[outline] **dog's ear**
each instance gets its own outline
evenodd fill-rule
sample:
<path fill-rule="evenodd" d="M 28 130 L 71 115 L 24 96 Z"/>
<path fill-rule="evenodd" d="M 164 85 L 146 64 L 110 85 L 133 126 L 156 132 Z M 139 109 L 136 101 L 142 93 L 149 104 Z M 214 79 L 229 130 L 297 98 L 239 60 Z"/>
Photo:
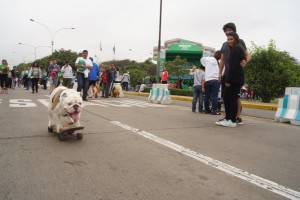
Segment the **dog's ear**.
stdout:
<path fill-rule="evenodd" d="M 67 94 L 66 93 L 62 93 L 61 97 L 62 96 L 63 97 L 67 97 Z"/>
<path fill-rule="evenodd" d="M 58 90 L 56 94 L 54 96 L 52 100 L 52 104 L 51 109 L 52 111 L 56 106 L 60 100 L 60 94 L 64 91 L 62 90 Z"/>

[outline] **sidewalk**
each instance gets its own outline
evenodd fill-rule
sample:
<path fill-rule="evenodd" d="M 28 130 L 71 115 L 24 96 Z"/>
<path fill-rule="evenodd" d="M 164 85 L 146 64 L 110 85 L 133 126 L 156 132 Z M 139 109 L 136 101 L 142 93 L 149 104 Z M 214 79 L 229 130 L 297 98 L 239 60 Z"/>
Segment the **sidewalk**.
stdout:
<path fill-rule="evenodd" d="M 242 100 L 242 106 L 245 108 L 251 108 L 256 109 L 269 110 L 276 111 L 278 107 L 276 104 L 265 103 L 257 102 L 243 102 Z M 172 100 L 173 100 L 183 101 L 192 102 L 193 97 L 182 96 L 172 95 L 171 95 Z M 140 96 L 147 97 L 149 96 L 149 93 L 137 92 L 129 92 L 123 91 L 124 94 Z"/>

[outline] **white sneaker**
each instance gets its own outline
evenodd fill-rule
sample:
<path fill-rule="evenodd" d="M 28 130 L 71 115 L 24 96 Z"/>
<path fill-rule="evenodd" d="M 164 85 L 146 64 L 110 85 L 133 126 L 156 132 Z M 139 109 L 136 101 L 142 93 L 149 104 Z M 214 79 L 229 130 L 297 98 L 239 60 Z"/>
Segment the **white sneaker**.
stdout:
<path fill-rule="evenodd" d="M 222 126 L 222 124 L 225 122 L 227 122 L 226 118 L 223 119 L 214 123 L 217 125 Z"/>
<path fill-rule="evenodd" d="M 230 120 L 227 121 L 222 123 L 221 125 L 227 127 L 232 127 L 232 128 L 236 127 L 236 123 L 234 123 Z"/>

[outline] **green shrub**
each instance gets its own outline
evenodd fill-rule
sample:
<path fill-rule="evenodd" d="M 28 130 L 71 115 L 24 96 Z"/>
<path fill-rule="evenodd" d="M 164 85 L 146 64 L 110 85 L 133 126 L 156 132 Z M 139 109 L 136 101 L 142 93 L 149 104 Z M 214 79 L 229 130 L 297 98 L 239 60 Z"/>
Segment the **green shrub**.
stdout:
<path fill-rule="evenodd" d="M 143 92 L 148 93 L 150 93 L 150 90 L 153 88 L 149 87 L 145 87 Z"/>
<path fill-rule="evenodd" d="M 169 91 L 170 89 L 170 93 L 171 95 L 186 96 L 193 96 L 193 91 L 189 90 L 185 90 L 181 89 L 170 88 Z"/>

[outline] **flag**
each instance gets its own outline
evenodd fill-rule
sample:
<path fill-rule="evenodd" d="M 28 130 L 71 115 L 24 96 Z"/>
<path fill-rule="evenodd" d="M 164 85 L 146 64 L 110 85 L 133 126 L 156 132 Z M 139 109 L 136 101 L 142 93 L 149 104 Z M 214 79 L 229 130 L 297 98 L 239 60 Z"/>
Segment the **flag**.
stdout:
<path fill-rule="evenodd" d="M 113 48 L 113 52 L 115 55 L 115 44 Z"/>
<path fill-rule="evenodd" d="M 100 51 L 102 51 L 102 46 L 100 41 Z"/>

